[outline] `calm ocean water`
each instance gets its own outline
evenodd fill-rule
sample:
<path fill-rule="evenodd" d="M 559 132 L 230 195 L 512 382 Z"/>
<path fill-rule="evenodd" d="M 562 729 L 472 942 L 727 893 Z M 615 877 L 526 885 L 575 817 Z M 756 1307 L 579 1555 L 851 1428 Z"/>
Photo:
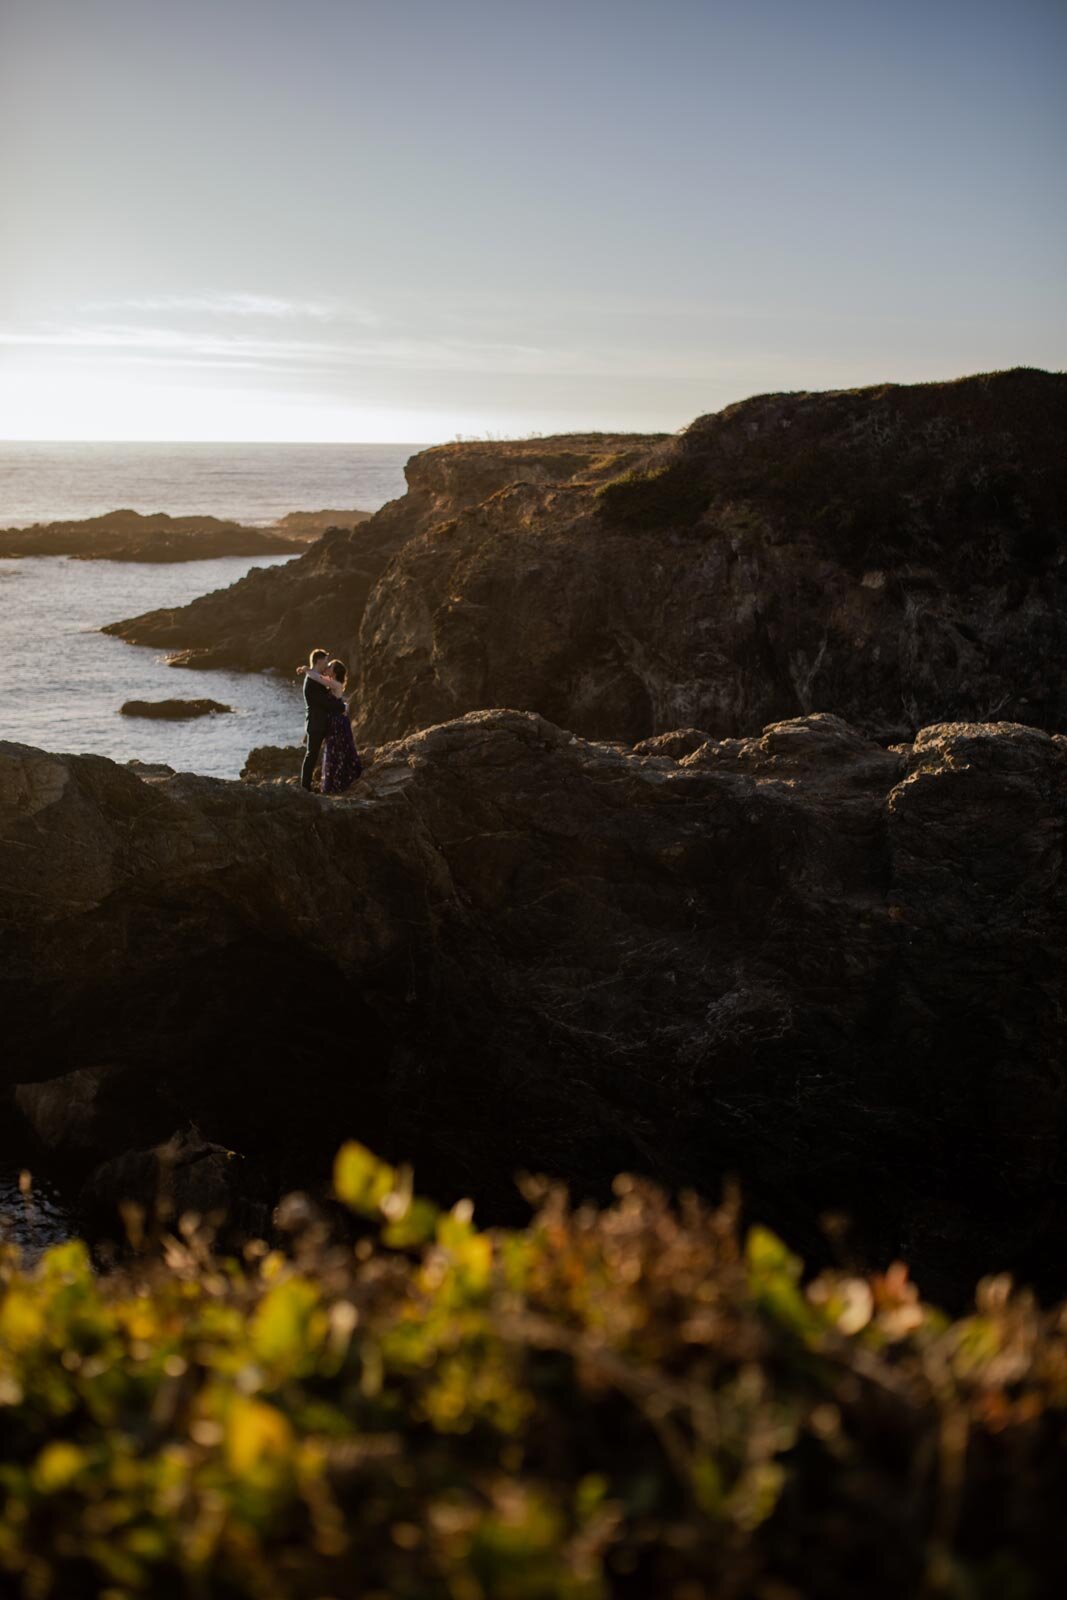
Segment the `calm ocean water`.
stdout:
<path fill-rule="evenodd" d="M 302 735 L 302 712 L 297 686 L 273 676 L 169 669 L 160 654 L 100 635 L 103 624 L 161 606 L 174 606 L 234 582 L 255 565 L 272 565 L 289 557 L 259 558 L 153 565 L 36 558 L 0 561 L 0 738 L 57 751 L 100 753 L 120 762 L 136 758 L 221 777 L 236 777 L 252 745 L 298 743 Z M 209 513 L 264 524 L 291 510 L 375 509 L 404 491 L 403 465 L 417 445 L 189 445 L 22 444 L 0 442 L 0 527 L 65 518 L 82 518 L 120 507 L 175 513 Z M 231 705 L 235 714 L 174 723 L 122 718 L 118 709 L 127 698 L 209 697 Z"/>
<path fill-rule="evenodd" d="M 102 635 L 98 630 L 105 623 L 157 607 L 181 604 L 203 593 L 229 585 L 256 565 L 274 565 L 291 558 L 233 558 L 168 565 L 78 561 L 67 558 L 0 559 L 0 738 L 59 752 L 96 752 L 119 762 L 134 758 L 221 777 L 236 777 L 252 745 L 298 743 L 302 735 L 302 707 L 296 684 L 271 675 L 171 669 L 161 653 Z M 119 710 L 125 699 L 213 698 L 234 707 L 234 713 L 175 723 L 122 717 Z"/>
<path fill-rule="evenodd" d="M 147 444 L 0 442 L 0 528 L 93 516 L 119 508 L 176 514 L 209 514 L 264 525 L 293 510 L 352 509 L 375 510 L 404 492 L 403 466 L 408 457 L 424 446 L 408 444 Z"/>

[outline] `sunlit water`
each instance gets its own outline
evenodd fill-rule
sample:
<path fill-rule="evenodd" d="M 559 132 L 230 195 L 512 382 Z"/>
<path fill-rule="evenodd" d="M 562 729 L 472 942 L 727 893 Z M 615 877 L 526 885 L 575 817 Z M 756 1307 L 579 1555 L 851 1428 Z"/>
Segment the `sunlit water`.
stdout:
<path fill-rule="evenodd" d="M 404 492 L 403 463 L 422 446 L 407 444 L 185 444 L 27 443 L 0 441 L 0 528 L 87 517 L 125 507 L 145 513 L 208 514 L 252 524 L 266 524 L 293 510 L 358 509 L 373 511 Z"/>

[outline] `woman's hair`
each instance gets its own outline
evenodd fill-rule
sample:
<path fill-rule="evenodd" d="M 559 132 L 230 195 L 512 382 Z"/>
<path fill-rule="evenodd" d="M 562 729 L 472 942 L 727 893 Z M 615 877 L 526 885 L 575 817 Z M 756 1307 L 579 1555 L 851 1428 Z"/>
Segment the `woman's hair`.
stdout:
<path fill-rule="evenodd" d="M 315 648 L 310 651 L 309 658 L 309 664 L 314 669 L 316 661 L 327 658 L 328 653 L 325 649 L 319 648 Z"/>
<path fill-rule="evenodd" d="M 329 662 L 329 668 L 335 679 L 343 685 L 347 682 L 347 668 L 344 662 L 338 659 L 334 659 Z"/>

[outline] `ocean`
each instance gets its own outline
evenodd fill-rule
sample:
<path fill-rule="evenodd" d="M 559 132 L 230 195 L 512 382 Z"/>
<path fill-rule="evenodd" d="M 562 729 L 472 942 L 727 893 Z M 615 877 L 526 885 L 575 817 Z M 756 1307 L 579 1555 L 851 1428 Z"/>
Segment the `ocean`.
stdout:
<path fill-rule="evenodd" d="M 409 456 L 424 447 L 417 444 L 148 444 L 0 442 L 0 528 L 89 517 L 124 507 L 145 513 L 209 514 L 257 525 L 269 524 L 292 510 L 361 509 L 373 511 L 404 492 L 403 466 Z"/>
<path fill-rule="evenodd" d="M 272 675 L 172 670 L 159 653 L 103 636 L 102 625 L 150 609 L 181 604 L 205 592 L 230 585 L 255 565 L 274 565 L 290 556 L 164 564 L 89 562 L 58 557 L 0 561 L 0 738 L 61 752 L 95 752 L 119 761 L 141 759 L 219 777 L 236 778 L 252 745 L 298 743 L 302 736 L 302 710 L 297 684 Z M 264 525 L 293 510 L 375 509 L 404 491 L 403 464 L 418 445 L 21 444 L 0 442 L 0 527 L 88 517 L 119 508 L 176 514 L 208 513 Z M 119 709 L 127 699 L 160 699 L 210 697 L 232 706 L 234 713 L 178 723 L 124 718 Z"/>

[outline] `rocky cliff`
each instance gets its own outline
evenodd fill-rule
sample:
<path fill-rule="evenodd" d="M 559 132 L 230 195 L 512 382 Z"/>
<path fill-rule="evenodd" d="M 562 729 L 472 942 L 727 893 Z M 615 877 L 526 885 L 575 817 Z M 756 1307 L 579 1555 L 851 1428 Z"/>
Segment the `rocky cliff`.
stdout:
<path fill-rule="evenodd" d="M 610 436 L 442 446 L 408 463 L 408 493 L 352 534 L 340 535 L 281 572 L 261 573 L 181 610 L 148 614 L 112 629 L 128 639 L 183 652 L 178 662 L 290 670 L 312 642 L 339 649 L 360 666 L 359 734 L 374 743 L 475 709 L 503 705 L 532 709 L 585 736 L 633 741 L 689 725 L 719 737 L 753 733 L 769 721 L 820 711 L 834 712 L 884 740 L 907 737 L 933 720 L 1013 718 L 1056 730 L 1067 722 L 1067 376 L 1022 369 L 945 383 L 758 397 L 697 420 L 677 436 L 647 439 Z"/>
<path fill-rule="evenodd" d="M 354 530 L 332 529 L 304 556 L 281 567 L 255 571 L 228 588 L 204 596 L 185 606 L 158 610 L 105 627 L 104 631 L 137 643 L 174 651 L 173 665 L 291 671 L 317 643 L 354 665 L 359 659 L 359 627 L 367 600 L 401 546 L 466 506 L 480 503 L 519 478 L 541 484 L 587 477 L 594 484 L 640 458 L 649 441 L 644 437 L 595 434 L 493 443 L 477 441 L 433 448 L 411 458 L 405 469 L 408 490 Z"/>
<path fill-rule="evenodd" d="M 714 1193 L 726 1172 L 739 1173 L 751 1208 L 818 1259 L 827 1250 L 817 1219 L 829 1210 L 855 1218 L 851 1248 L 875 1263 L 903 1253 L 930 1294 L 951 1296 L 981 1272 L 1008 1265 L 1044 1283 L 1059 1276 L 1067 1239 L 1065 1030 L 1067 741 L 1018 724 L 938 725 L 889 750 L 828 715 L 778 723 L 752 739 L 709 740 L 695 730 L 630 749 L 584 741 L 533 714 L 491 711 L 432 728 L 382 749 L 354 798 L 331 802 L 277 785 L 140 775 L 105 761 L 0 745 L 0 1003 L 6 1024 L 3 1072 L 19 1118 L 72 1172 L 164 1139 L 186 1125 L 244 1155 L 268 1187 L 312 1181 L 345 1133 L 415 1162 L 420 1185 L 445 1197 L 471 1191 L 487 1216 L 510 1214 L 516 1168 L 550 1170 L 595 1195 L 623 1167 Z"/>

